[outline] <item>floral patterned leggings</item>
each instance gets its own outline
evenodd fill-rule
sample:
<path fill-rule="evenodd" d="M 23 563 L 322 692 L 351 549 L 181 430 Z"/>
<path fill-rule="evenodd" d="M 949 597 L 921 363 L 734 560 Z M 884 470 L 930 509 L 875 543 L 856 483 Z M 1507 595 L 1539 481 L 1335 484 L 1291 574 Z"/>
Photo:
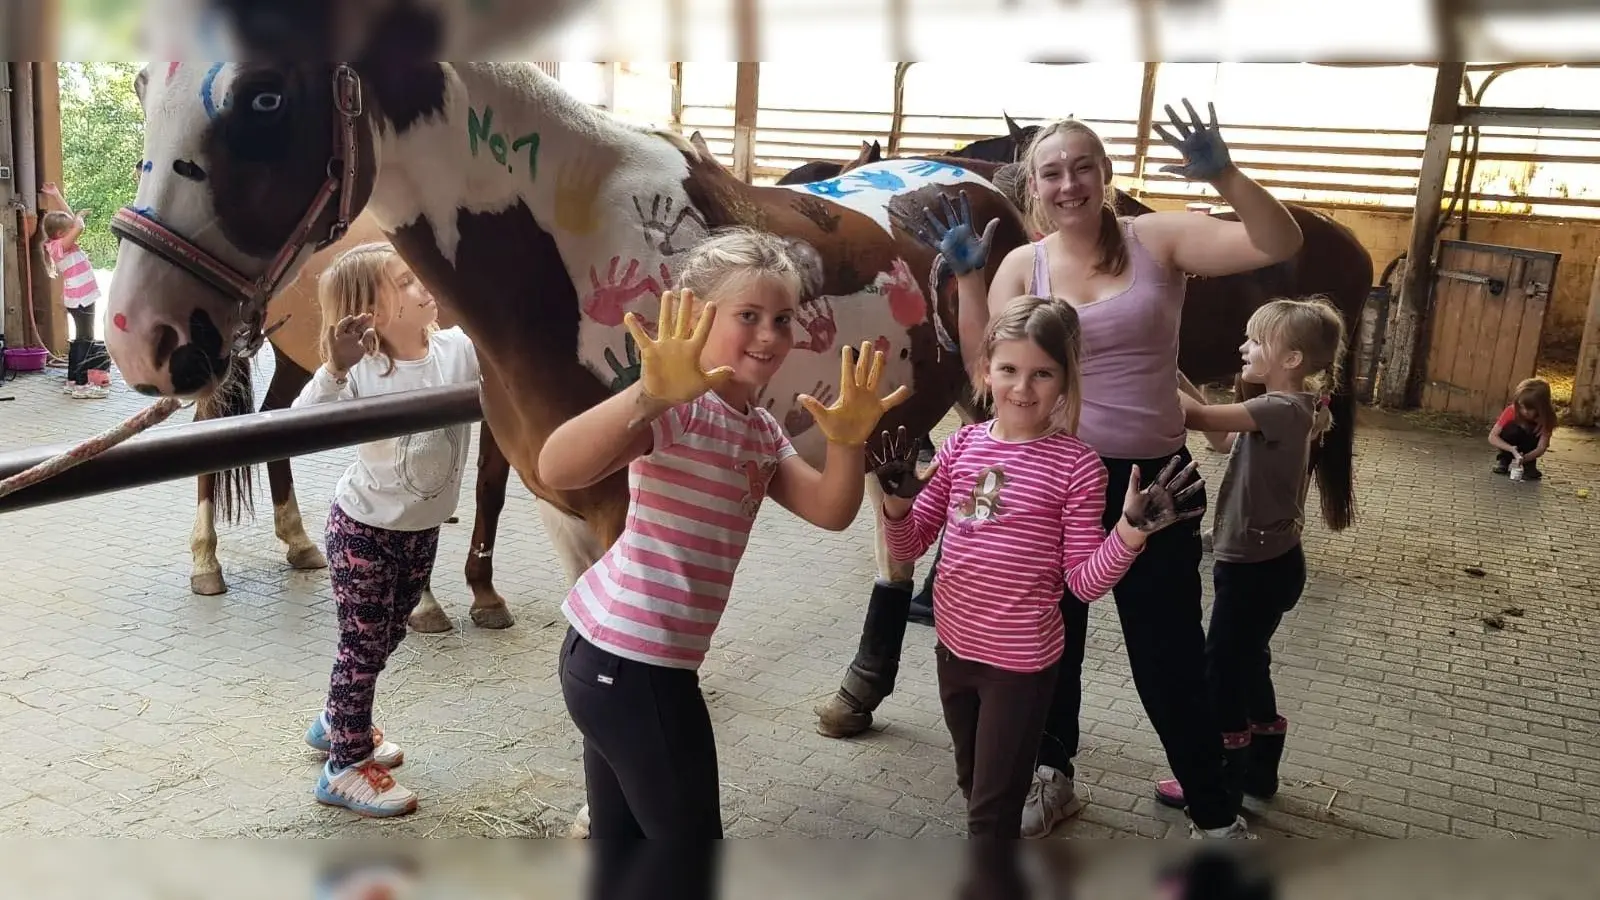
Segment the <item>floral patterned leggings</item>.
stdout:
<path fill-rule="evenodd" d="M 407 619 L 420 599 L 434 565 L 439 527 L 418 531 L 395 531 L 366 525 L 349 518 L 336 502 L 332 507 L 326 524 L 326 548 L 339 628 L 339 638 L 326 707 L 330 728 L 330 766 L 336 771 L 367 758 L 374 751 L 371 731 L 376 679 L 407 633 Z"/>

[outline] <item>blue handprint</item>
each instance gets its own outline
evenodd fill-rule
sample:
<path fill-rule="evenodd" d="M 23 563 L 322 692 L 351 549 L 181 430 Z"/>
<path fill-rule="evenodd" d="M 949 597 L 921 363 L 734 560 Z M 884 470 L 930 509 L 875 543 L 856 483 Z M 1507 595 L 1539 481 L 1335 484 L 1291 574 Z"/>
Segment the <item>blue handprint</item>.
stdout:
<path fill-rule="evenodd" d="M 1182 137 L 1175 138 L 1159 124 L 1154 124 L 1154 130 L 1169 144 L 1182 154 L 1185 164 L 1163 166 L 1159 171 L 1177 174 L 1187 179 L 1209 181 L 1220 175 L 1232 165 L 1230 153 L 1219 132 L 1214 104 L 1208 102 L 1210 124 L 1204 123 L 1190 102 L 1185 97 L 1182 101 L 1190 115 L 1194 131 L 1189 129 L 1169 104 L 1163 107 Z"/>
<path fill-rule="evenodd" d="M 965 174 L 965 170 L 957 165 L 928 160 L 915 163 L 907 169 L 909 173 L 925 177 L 931 177 L 944 169 L 948 169 L 953 176 L 959 177 Z"/>
<path fill-rule="evenodd" d="M 960 192 L 960 207 L 959 211 L 947 195 L 940 193 L 940 199 L 946 218 L 942 222 L 929 207 L 924 207 L 923 211 L 928 227 L 924 228 L 913 222 L 918 237 L 925 243 L 939 251 L 939 255 L 954 274 L 960 276 L 984 267 L 999 219 L 991 219 L 980 238 L 974 227 L 970 202 L 965 190 Z"/>
<path fill-rule="evenodd" d="M 873 188 L 890 191 L 903 189 L 905 185 L 903 179 L 891 172 L 883 171 L 859 171 L 850 173 L 846 176 L 864 183 Z"/>
<path fill-rule="evenodd" d="M 823 181 L 804 184 L 806 189 L 817 195 L 837 198 L 859 192 L 859 189 L 847 190 L 842 187 L 841 178 L 834 178 Z"/>
<path fill-rule="evenodd" d="M 626 366 L 619 362 L 611 349 L 605 349 L 604 358 L 615 374 L 609 385 L 610 391 L 615 395 L 639 380 L 641 372 L 641 363 L 636 342 L 630 333 L 625 333 L 624 337 L 625 343 L 624 348 L 627 362 Z"/>

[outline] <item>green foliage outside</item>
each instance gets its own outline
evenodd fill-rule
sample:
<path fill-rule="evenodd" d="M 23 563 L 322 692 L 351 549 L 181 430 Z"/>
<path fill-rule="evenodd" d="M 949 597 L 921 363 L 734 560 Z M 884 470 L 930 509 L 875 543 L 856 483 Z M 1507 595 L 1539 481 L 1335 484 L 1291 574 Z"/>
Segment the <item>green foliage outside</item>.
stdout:
<path fill-rule="evenodd" d="M 74 210 L 91 209 L 79 242 L 96 268 L 112 268 L 118 245 L 108 226 L 112 213 L 135 198 L 144 141 L 144 115 L 132 85 L 141 67 L 134 63 L 59 63 L 63 168 L 62 193 Z"/>

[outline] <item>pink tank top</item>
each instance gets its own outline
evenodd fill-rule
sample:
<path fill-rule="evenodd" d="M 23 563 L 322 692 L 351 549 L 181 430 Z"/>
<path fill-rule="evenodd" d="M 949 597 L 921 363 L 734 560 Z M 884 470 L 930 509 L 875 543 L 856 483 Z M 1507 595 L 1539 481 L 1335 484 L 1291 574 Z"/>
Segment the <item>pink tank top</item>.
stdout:
<path fill-rule="evenodd" d="M 1150 459 L 1171 455 L 1186 443 L 1184 418 L 1178 396 L 1179 329 L 1186 284 L 1183 274 L 1169 270 L 1155 259 L 1134 235 L 1131 218 L 1121 220 L 1134 280 L 1124 292 L 1076 308 L 1082 329 L 1081 370 L 1083 397 L 1078 436 L 1105 458 Z M 1048 256 L 1043 241 L 1034 243 L 1034 270 L 1029 292 L 1042 296 L 1051 296 Z"/>

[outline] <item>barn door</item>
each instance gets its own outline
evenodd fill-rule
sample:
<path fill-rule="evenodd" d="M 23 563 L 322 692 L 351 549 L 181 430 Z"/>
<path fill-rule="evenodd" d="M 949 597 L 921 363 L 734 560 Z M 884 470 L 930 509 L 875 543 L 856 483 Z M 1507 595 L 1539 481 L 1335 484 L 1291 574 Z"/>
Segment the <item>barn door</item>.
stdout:
<path fill-rule="evenodd" d="M 1518 382 L 1535 374 L 1542 331 L 1560 254 L 1455 240 L 1441 241 L 1433 289 L 1427 361 L 1421 402 L 1425 409 L 1463 414 L 1487 421 L 1500 413 Z"/>

